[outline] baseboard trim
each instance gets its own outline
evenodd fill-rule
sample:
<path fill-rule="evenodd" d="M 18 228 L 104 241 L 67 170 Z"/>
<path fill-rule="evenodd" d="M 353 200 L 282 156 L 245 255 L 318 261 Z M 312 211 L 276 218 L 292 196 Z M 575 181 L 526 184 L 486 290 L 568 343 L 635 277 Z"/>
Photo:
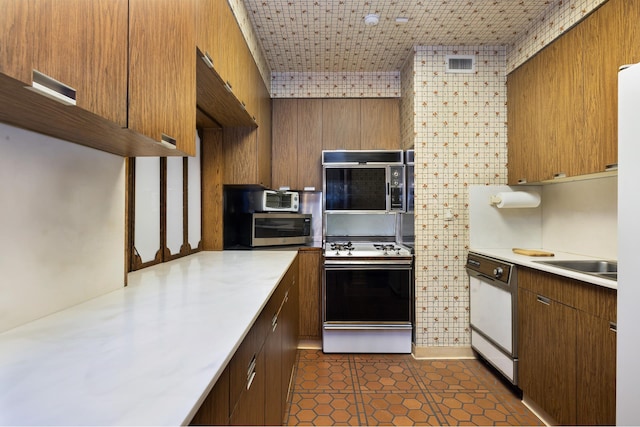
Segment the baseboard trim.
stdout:
<path fill-rule="evenodd" d="M 298 349 L 313 350 L 322 350 L 322 340 L 320 339 L 300 339 L 297 347 Z"/>
<path fill-rule="evenodd" d="M 415 359 L 475 359 L 476 357 L 470 346 L 455 346 L 433 347 L 419 347 L 414 344 L 412 354 Z"/>
<path fill-rule="evenodd" d="M 554 418 L 552 417 L 537 404 L 533 401 L 529 399 L 527 395 L 523 394 L 522 403 L 532 412 L 547 426 L 554 426 L 558 425 Z"/>

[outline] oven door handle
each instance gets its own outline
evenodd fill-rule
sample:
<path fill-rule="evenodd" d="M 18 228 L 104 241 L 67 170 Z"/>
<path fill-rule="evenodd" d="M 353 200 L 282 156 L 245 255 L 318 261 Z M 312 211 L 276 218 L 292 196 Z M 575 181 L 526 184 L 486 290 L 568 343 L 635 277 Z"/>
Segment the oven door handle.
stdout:
<path fill-rule="evenodd" d="M 329 330 L 399 330 L 412 329 L 412 325 L 410 323 L 394 324 L 331 324 L 325 323 L 323 326 L 324 329 Z"/>
<path fill-rule="evenodd" d="M 347 269 L 354 270 L 410 270 L 412 265 L 411 259 L 406 261 L 397 261 L 392 263 L 382 262 L 367 264 L 362 263 L 362 261 L 336 261 L 329 263 L 325 263 L 324 267 L 327 270 L 343 270 Z"/>

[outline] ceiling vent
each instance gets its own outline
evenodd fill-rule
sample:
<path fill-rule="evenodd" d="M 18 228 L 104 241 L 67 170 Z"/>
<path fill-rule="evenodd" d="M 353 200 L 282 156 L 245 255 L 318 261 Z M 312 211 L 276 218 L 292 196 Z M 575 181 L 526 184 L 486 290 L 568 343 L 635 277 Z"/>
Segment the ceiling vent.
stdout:
<path fill-rule="evenodd" d="M 446 73 L 475 73 L 476 64 L 476 60 L 475 55 L 446 55 Z"/>

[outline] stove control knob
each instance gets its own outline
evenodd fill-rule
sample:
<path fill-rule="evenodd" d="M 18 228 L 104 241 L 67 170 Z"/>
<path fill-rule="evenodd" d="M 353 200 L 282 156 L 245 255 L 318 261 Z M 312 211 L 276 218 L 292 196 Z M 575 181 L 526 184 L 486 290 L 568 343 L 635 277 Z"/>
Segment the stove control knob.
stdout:
<path fill-rule="evenodd" d="M 503 267 L 498 267 L 493 270 L 494 277 L 498 279 L 501 278 L 504 272 L 502 268 Z"/>

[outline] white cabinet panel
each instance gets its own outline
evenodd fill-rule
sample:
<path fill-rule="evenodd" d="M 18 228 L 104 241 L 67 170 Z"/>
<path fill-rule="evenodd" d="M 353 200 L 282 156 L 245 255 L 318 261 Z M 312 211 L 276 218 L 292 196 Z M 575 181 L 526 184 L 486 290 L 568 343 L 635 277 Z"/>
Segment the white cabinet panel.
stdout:
<path fill-rule="evenodd" d="M 196 156 L 188 158 L 188 209 L 188 242 L 192 249 L 196 249 L 201 241 L 201 174 L 200 139 L 196 133 Z"/>
<path fill-rule="evenodd" d="M 166 235 L 166 245 L 172 255 L 178 254 L 183 243 L 183 181 L 183 158 L 179 157 L 169 157 L 166 162 L 167 166 L 166 176 L 167 184 L 166 219 L 167 224 Z"/>
<path fill-rule="evenodd" d="M 157 252 L 160 248 L 160 158 L 136 158 L 135 175 L 135 215 L 134 246 L 143 263 L 154 260 Z"/>

